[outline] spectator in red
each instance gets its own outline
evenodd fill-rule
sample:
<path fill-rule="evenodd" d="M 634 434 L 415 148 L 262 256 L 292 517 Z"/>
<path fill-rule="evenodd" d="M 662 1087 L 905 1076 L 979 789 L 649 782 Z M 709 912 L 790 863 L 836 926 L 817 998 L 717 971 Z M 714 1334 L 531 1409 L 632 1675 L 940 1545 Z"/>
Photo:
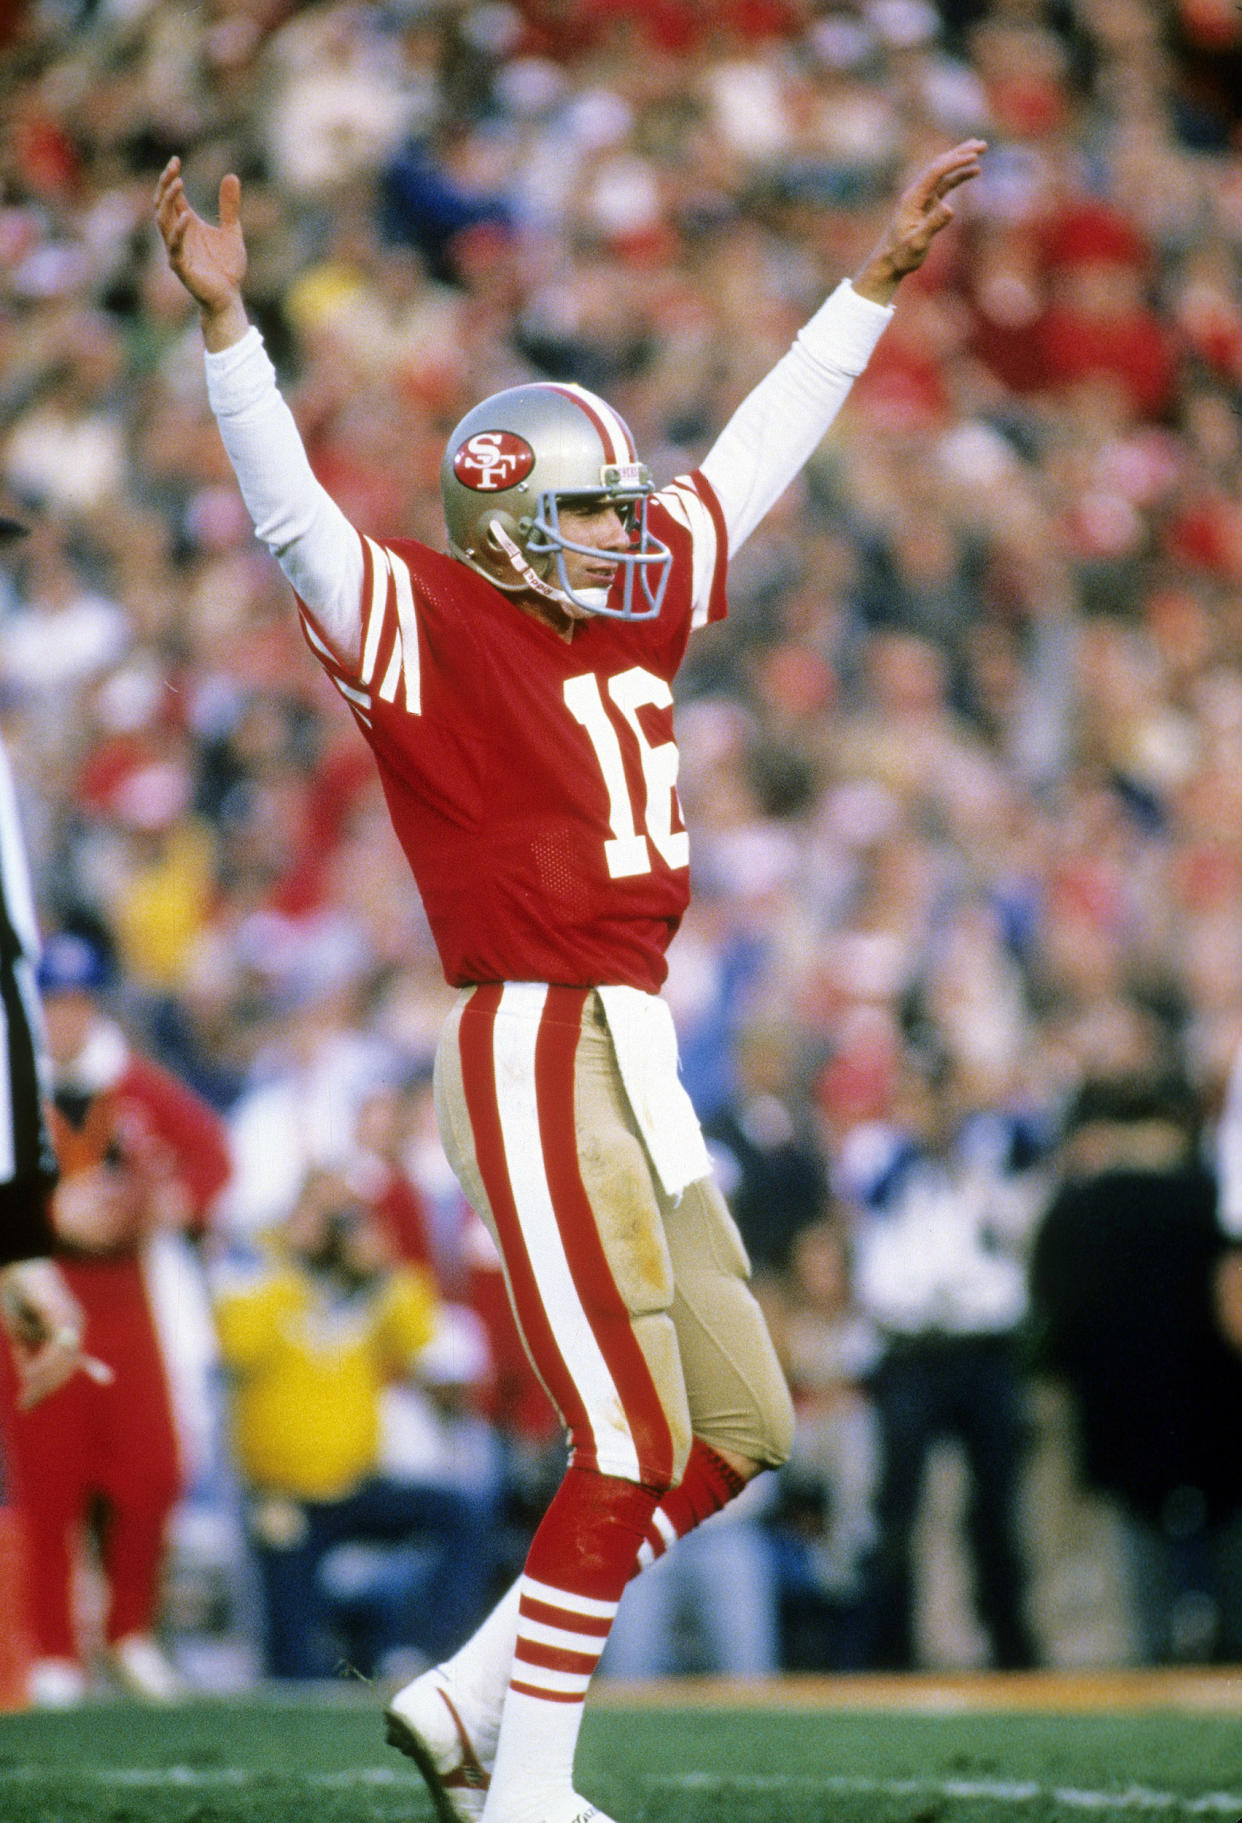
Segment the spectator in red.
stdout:
<path fill-rule="evenodd" d="M 99 999 L 110 978 L 110 959 L 96 938 L 63 930 L 48 938 L 40 970 L 55 1091 L 49 1121 L 63 1177 L 52 1209 L 66 1278 L 84 1313 L 86 1344 L 113 1371 L 110 1384 L 79 1376 L 34 1410 L 19 1410 L 13 1373 L 6 1363 L 0 1386 L 0 1407 L 16 1505 L 26 1534 L 31 1629 L 36 1651 L 29 1693 L 42 1706 L 69 1706 L 87 1693 L 89 1682 L 75 1601 L 82 1544 L 98 1515 L 98 1552 L 107 1594 L 103 1641 L 110 1671 L 132 1694 L 163 1701 L 179 1693 L 180 1680 L 155 1637 L 167 1526 L 183 1485 L 182 1454 L 167 1357 L 148 1274 L 160 1234 L 200 1235 L 230 1168 L 224 1130 L 216 1114 L 161 1067 L 136 1052 Z"/>
<path fill-rule="evenodd" d="M 1151 255 L 1128 219 L 1103 206 L 1087 202 L 1070 207 L 1056 218 L 1046 236 L 1044 254 L 1050 282 L 1050 304 L 1035 332 L 1048 388 L 1064 392 L 1102 383 L 1112 387 L 1128 419 L 1150 420 L 1165 417 L 1175 402 L 1179 378 L 1176 345 L 1145 294 Z"/>

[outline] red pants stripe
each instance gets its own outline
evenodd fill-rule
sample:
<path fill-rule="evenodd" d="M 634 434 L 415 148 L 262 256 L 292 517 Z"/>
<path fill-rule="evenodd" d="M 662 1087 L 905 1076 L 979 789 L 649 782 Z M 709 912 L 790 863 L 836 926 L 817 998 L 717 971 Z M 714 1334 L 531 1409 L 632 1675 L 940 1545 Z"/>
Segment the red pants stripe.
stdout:
<path fill-rule="evenodd" d="M 580 1168 L 575 1120 L 576 1085 L 588 991 L 526 984 L 479 988 L 463 1009 L 457 1043 L 474 1154 L 494 1220 L 518 1323 L 533 1362 L 567 1426 L 574 1463 L 657 1488 L 668 1486 L 675 1464 L 670 1427 L 623 1297 L 611 1272 L 600 1226 L 625 1213 L 593 1207 Z"/>

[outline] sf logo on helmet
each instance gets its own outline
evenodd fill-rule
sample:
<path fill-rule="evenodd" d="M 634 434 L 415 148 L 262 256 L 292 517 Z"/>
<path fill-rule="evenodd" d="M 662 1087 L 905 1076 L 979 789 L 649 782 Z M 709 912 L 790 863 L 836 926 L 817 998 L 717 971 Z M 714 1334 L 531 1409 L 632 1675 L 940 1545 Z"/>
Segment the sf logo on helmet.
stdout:
<path fill-rule="evenodd" d="M 476 491 L 499 491 L 515 486 L 529 474 L 535 462 L 534 450 L 521 436 L 507 431 L 486 431 L 474 434 L 461 445 L 453 458 L 453 473 L 462 484 Z"/>

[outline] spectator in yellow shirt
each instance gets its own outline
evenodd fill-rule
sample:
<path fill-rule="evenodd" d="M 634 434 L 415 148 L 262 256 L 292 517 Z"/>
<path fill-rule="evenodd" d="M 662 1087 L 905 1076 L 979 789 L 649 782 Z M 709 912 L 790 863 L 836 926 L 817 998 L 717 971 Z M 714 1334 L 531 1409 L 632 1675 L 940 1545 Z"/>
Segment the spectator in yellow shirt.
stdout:
<path fill-rule="evenodd" d="M 299 1679 L 329 1676 L 347 1655 L 367 1675 L 383 1668 L 384 1657 L 411 1650 L 433 1656 L 476 1618 L 489 1592 L 461 1572 L 479 1554 L 486 1564 L 490 1506 L 461 1488 L 395 1478 L 383 1464 L 383 1403 L 387 1387 L 417 1374 L 419 1358 L 437 1333 L 442 1306 L 428 1274 L 396 1261 L 386 1230 L 376 1214 L 337 1173 L 316 1169 L 307 1176 L 294 1209 L 259 1267 L 242 1277 L 228 1269 L 216 1287 L 216 1317 L 222 1357 L 230 1375 L 232 1446 L 245 1497 L 247 1532 L 257 1566 L 263 1606 L 265 1669 L 274 1677 Z M 417 1602 L 391 1594 L 363 1649 L 344 1653 L 322 1572 L 329 1552 L 344 1543 L 417 1544 L 423 1569 Z"/>

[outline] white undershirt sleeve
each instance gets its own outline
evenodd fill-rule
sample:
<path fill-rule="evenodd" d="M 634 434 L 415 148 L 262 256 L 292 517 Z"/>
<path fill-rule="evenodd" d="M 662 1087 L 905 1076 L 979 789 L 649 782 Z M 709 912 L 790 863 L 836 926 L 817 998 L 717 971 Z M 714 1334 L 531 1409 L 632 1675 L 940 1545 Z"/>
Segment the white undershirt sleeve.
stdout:
<path fill-rule="evenodd" d="M 257 536 L 276 558 L 283 572 L 314 617 L 317 628 L 339 658 L 352 668 L 361 660 L 363 553 L 359 534 L 313 474 L 298 428 L 277 386 L 275 372 L 258 330 L 252 326 L 240 341 L 222 352 L 206 354 L 207 395 Z"/>
<path fill-rule="evenodd" d="M 791 349 L 750 393 L 731 418 L 700 467 L 720 502 L 728 532 L 730 554 L 735 553 L 805 464 L 826 433 L 893 314 L 893 310 L 860 297 L 845 280 L 798 334 Z"/>

